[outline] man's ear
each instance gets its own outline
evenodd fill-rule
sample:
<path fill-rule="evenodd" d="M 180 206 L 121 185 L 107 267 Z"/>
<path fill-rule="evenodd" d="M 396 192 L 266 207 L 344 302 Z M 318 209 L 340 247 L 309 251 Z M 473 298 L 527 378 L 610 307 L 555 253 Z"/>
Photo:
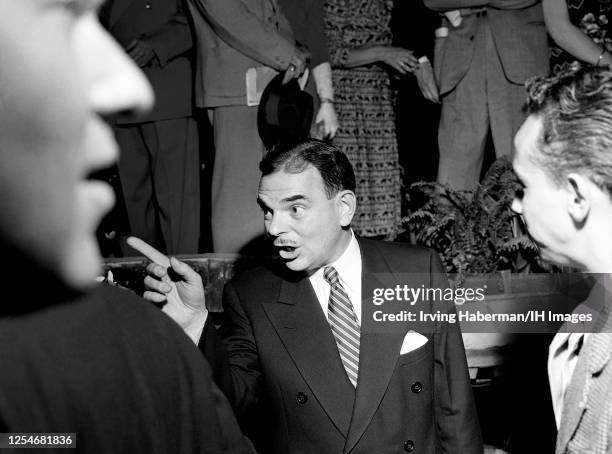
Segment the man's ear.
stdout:
<path fill-rule="evenodd" d="M 336 196 L 337 208 L 339 211 L 340 223 L 343 228 L 349 226 L 354 216 L 356 209 L 356 197 L 353 191 L 347 190 L 341 190 Z"/>
<path fill-rule="evenodd" d="M 574 223 L 577 226 L 583 225 L 589 214 L 593 201 L 593 192 L 594 185 L 590 180 L 579 174 L 571 173 L 566 177 L 566 188 L 568 195 L 567 204 L 568 212 Z"/>

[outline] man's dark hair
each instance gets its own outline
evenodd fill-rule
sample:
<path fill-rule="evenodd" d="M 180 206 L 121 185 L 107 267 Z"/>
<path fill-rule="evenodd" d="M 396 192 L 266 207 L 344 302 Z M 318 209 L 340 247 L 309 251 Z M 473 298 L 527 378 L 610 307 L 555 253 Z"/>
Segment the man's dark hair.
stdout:
<path fill-rule="evenodd" d="M 322 141 L 313 139 L 309 139 L 292 146 L 281 146 L 269 151 L 262 161 L 259 166 L 263 176 L 268 175 L 281 170 L 290 173 L 301 173 L 310 165 L 316 168 L 320 173 L 324 183 L 326 195 L 329 199 L 342 190 L 348 190 L 355 191 L 355 178 L 353 168 L 345 154 L 332 145 Z"/>
<path fill-rule="evenodd" d="M 528 98 L 526 110 L 528 114 L 532 114 L 541 119 L 543 126 L 537 145 L 538 152 L 529 156 L 547 171 L 556 182 L 561 183 L 569 172 L 580 173 L 592 181 L 599 187 L 612 195 L 612 72 L 602 68 L 573 66 L 549 78 L 535 78 L 527 83 Z"/>

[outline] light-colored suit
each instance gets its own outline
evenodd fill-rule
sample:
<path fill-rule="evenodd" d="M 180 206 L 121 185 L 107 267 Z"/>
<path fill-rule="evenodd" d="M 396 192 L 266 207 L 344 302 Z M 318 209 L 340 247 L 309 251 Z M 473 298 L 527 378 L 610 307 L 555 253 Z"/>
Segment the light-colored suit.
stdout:
<path fill-rule="evenodd" d="M 276 0 L 187 0 L 195 27 L 197 54 L 195 82 L 196 105 L 209 109 L 209 116 L 213 123 L 216 154 L 213 172 L 212 203 L 212 232 L 215 252 L 238 252 L 251 240 L 263 233 L 263 224 L 255 199 L 259 177 L 258 164 L 265 152 L 257 130 L 257 107 L 247 107 L 246 90 L 246 73 L 249 68 L 265 66 L 281 71 L 287 69 L 295 50 L 295 45 L 290 27 L 286 19 L 279 10 Z"/>
<path fill-rule="evenodd" d="M 470 189 L 476 186 L 482 165 L 487 134 L 490 128 L 497 156 L 511 155 L 513 138 L 524 119 L 522 108 L 525 98 L 523 85 L 529 77 L 547 74 L 549 63 L 547 37 L 540 0 L 423 0 L 427 7 L 440 12 L 463 9 L 461 24 L 456 27 L 445 21 L 449 32 L 436 59 L 440 90 L 443 105 L 439 131 L 440 161 L 438 180 L 457 189 Z"/>
<path fill-rule="evenodd" d="M 587 339 L 579 354 L 579 358 L 564 400 L 561 422 L 557 438 L 556 454 L 612 454 L 612 366 L 611 362 L 612 352 L 612 309 L 609 290 L 607 291 L 600 285 L 596 285 L 587 301 L 577 308 L 575 312 L 582 310 L 581 306 L 587 305 L 593 308 L 603 307 L 601 314 L 593 333 Z"/>

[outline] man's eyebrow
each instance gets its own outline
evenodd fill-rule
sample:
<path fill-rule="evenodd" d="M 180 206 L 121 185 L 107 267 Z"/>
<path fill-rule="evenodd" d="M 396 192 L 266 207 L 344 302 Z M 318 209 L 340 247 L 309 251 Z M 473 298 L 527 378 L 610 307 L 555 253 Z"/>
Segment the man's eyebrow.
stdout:
<path fill-rule="evenodd" d="M 68 6 L 72 6 L 78 9 L 78 11 L 92 11 L 97 13 L 100 9 L 105 1 L 106 0 L 55 0 L 54 4 L 64 4 Z"/>
<path fill-rule="evenodd" d="M 290 203 L 296 201 L 302 201 L 300 200 L 310 201 L 310 198 L 306 196 L 301 194 L 297 194 L 297 195 L 292 196 L 282 199 L 282 202 L 285 203 Z"/>
<path fill-rule="evenodd" d="M 264 200 L 259 197 L 257 197 L 257 204 L 263 209 L 268 207 Z"/>

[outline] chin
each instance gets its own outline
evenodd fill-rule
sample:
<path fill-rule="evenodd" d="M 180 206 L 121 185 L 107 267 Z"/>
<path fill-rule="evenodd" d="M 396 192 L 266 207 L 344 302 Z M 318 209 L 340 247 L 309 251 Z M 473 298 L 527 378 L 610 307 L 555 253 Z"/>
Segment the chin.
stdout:
<path fill-rule="evenodd" d="M 293 271 L 300 272 L 298 271 L 303 271 L 307 268 L 298 260 L 300 259 L 294 259 L 296 260 L 292 260 L 285 263 L 285 266 L 289 269 Z"/>
<path fill-rule="evenodd" d="M 76 242 L 69 249 L 64 257 L 65 261 L 61 265 L 62 270 L 61 274 L 67 284 L 76 289 L 81 290 L 86 290 L 96 284 L 95 278 L 101 275 L 102 269 L 101 265 L 102 260 L 97 243 L 93 237 L 88 237 Z"/>
<path fill-rule="evenodd" d="M 560 266 L 576 266 L 577 264 L 565 255 L 560 254 L 552 252 L 540 246 L 540 254 L 542 259 Z"/>

